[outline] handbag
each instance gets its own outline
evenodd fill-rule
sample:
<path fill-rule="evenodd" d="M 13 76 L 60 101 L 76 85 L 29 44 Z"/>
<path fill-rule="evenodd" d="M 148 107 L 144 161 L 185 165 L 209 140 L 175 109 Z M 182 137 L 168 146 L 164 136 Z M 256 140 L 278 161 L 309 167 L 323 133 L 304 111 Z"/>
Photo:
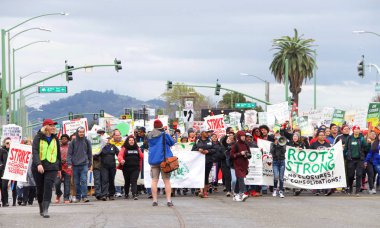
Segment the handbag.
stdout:
<path fill-rule="evenodd" d="M 164 133 L 163 136 L 163 141 L 164 155 L 164 159 L 160 164 L 161 170 L 165 173 L 169 173 L 179 168 L 179 166 L 178 157 L 174 156 L 169 158 L 166 157 L 166 142 L 165 137 L 166 133 Z"/>

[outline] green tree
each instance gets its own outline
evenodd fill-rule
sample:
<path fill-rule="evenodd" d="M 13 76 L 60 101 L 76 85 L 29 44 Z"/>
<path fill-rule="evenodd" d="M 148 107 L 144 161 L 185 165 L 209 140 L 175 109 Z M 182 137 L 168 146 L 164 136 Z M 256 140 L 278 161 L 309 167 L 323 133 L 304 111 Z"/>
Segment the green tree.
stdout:
<path fill-rule="evenodd" d="M 190 87 L 183 83 L 174 83 L 173 88 L 169 90 L 162 94 L 167 103 L 167 113 L 172 113 L 176 111 L 180 111 L 184 108 L 186 99 L 187 100 L 193 100 L 193 102 L 195 113 L 194 117 L 196 118 L 200 116 L 200 114 L 199 116 L 200 111 L 197 116 L 197 111 L 198 111 L 202 108 L 207 107 L 210 105 L 208 101 L 204 95 L 200 93 L 196 92 L 194 88 Z"/>
<path fill-rule="evenodd" d="M 313 57 L 313 51 L 311 48 L 315 39 L 304 39 L 303 35 L 299 36 L 297 29 L 294 29 L 294 37 L 284 36 L 278 39 L 274 39 L 273 42 L 272 47 L 277 51 L 274 55 L 273 61 L 270 66 L 270 69 L 275 78 L 278 83 L 282 83 L 285 82 L 285 59 L 288 59 L 288 64 L 289 88 L 297 105 L 299 104 L 299 95 L 303 83 L 313 78 L 313 70 L 316 63 Z"/>
<path fill-rule="evenodd" d="M 222 108 L 233 108 L 235 107 L 235 103 L 246 103 L 247 101 L 245 97 L 241 93 L 233 92 L 228 92 L 223 95 L 222 100 L 219 101 L 218 106 Z"/>

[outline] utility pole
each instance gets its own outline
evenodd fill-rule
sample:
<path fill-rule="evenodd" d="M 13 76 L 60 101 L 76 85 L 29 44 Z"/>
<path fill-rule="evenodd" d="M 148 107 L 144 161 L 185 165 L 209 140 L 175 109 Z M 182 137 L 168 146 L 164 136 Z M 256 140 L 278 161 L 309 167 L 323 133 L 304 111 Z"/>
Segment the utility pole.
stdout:
<path fill-rule="evenodd" d="M 144 128 L 146 125 L 146 120 L 145 116 L 146 110 L 146 105 L 143 105 L 143 114 L 144 124 Z"/>

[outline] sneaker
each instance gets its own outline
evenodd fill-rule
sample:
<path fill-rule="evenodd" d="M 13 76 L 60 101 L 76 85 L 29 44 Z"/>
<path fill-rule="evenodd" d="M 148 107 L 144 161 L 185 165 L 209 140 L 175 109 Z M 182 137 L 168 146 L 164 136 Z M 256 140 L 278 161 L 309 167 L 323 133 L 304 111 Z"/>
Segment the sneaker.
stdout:
<path fill-rule="evenodd" d="M 361 195 L 358 193 L 356 193 L 355 196 L 358 197 Z"/>
<path fill-rule="evenodd" d="M 330 196 L 332 193 L 332 191 L 330 190 L 324 194 L 326 195 L 324 196 Z"/>
<path fill-rule="evenodd" d="M 167 206 L 170 207 L 174 206 L 172 202 L 167 202 Z"/>
<path fill-rule="evenodd" d="M 235 195 L 235 196 L 233 200 L 237 202 L 242 202 L 242 200 L 239 194 Z"/>
<path fill-rule="evenodd" d="M 158 203 L 157 202 L 153 202 L 152 205 L 153 206 L 158 206 Z"/>
<path fill-rule="evenodd" d="M 107 198 L 105 197 L 101 197 L 102 202 L 103 201 L 107 201 Z"/>
<path fill-rule="evenodd" d="M 370 194 L 376 194 L 376 189 L 374 187 L 371 191 L 370 189 Z"/>
<path fill-rule="evenodd" d="M 301 190 L 297 190 L 294 192 L 294 196 L 299 196 L 301 192 Z"/>
<path fill-rule="evenodd" d="M 201 199 L 202 198 L 204 197 L 204 194 L 201 192 L 199 192 L 198 195 Z"/>
<path fill-rule="evenodd" d="M 113 201 L 114 200 L 116 199 L 112 196 L 109 196 L 109 200 Z"/>
<path fill-rule="evenodd" d="M 138 198 L 136 194 L 134 197 L 134 200 L 138 200 Z"/>
<path fill-rule="evenodd" d="M 250 196 L 246 194 L 242 194 L 241 199 L 243 202 Z"/>
<path fill-rule="evenodd" d="M 227 192 L 226 195 L 226 197 L 230 197 L 231 196 L 231 192 Z"/>
<path fill-rule="evenodd" d="M 73 198 L 72 201 L 72 203 L 79 203 L 81 201 L 75 198 Z"/>
<path fill-rule="evenodd" d="M 69 204 L 71 202 L 69 200 L 65 200 L 64 203 L 65 204 Z"/>
<path fill-rule="evenodd" d="M 89 199 L 88 198 L 84 198 L 81 200 L 85 203 L 89 202 Z"/>
<path fill-rule="evenodd" d="M 122 197 L 122 194 L 118 192 L 115 194 L 115 197 Z"/>
<path fill-rule="evenodd" d="M 277 196 L 277 190 L 275 189 L 274 188 L 272 196 L 275 197 Z"/>
<path fill-rule="evenodd" d="M 283 195 L 283 191 L 279 191 L 279 194 L 280 198 L 285 198 L 284 193 Z"/>
<path fill-rule="evenodd" d="M 56 203 L 60 203 L 60 200 L 61 196 L 56 196 L 55 204 Z"/>

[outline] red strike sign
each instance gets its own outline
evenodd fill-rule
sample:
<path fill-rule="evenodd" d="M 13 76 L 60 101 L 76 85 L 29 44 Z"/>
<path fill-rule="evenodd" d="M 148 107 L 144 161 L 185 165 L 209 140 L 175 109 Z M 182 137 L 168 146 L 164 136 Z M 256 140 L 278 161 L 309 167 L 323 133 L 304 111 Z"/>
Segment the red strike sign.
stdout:
<path fill-rule="evenodd" d="M 222 128 L 224 129 L 224 125 L 223 116 L 222 118 L 212 119 L 207 120 L 207 124 L 209 129 L 214 130 Z"/>

